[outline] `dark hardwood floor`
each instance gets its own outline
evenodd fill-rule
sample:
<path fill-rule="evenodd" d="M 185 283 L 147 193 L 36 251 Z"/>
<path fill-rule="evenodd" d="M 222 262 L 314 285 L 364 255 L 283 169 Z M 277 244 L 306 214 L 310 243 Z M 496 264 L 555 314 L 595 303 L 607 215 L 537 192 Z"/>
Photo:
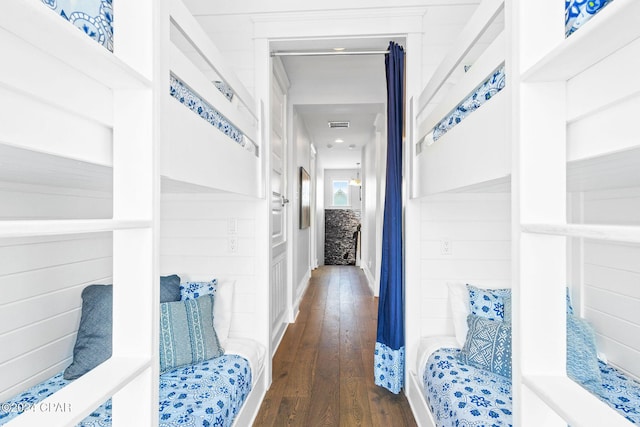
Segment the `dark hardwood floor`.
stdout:
<path fill-rule="evenodd" d="M 273 361 L 273 379 L 253 426 L 417 426 L 404 394 L 395 395 L 373 383 L 373 355 L 376 338 L 377 298 L 373 297 L 359 268 L 348 266 L 324 266 L 314 271 L 308 288 L 301 304 L 299 315 L 295 323 L 289 325 Z"/>

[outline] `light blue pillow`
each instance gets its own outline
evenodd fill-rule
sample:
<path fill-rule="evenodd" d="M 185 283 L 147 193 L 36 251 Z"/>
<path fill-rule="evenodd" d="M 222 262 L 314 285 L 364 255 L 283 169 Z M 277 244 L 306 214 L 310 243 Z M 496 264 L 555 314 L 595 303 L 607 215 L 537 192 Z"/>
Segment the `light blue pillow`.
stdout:
<path fill-rule="evenodd" d="M 112 353 L 113 296 L 113 286 L 93 284 L 85 287 L 82 292 L 82 304 L 81 317 L 73 352 L 73 361 L 65 370 L 63 375 L 66 380 L 75 380 L 111 357 Z"/>
<path fill-rule="evenodd" d="M 186 282 L 180 285 L 180 298 L 182 301 L 190 299 L 194 299 L 199 297 L 203 295 L 215 295 L 216 290 L 217 286 L 217 279 L 213 279 L 212 281 L 208 282 Z"/>
<path fill-rule="evenodd" d="M 572 379 L 578 383 L 586 386 L 593 385 L 600 385 L 602 381 L 599 366 L 594 332 L 590 325 L 584 320 L 571 314 L 567 314 L 566 329 L 567 327 L 567 375 Z"/>
<path fill-rule="evenodd" d="M 505 305 L 505 297 L 511 297 L 511 289 L 486 289 L 478 288 L 472 285 L 467 284 L 467 288 L 469 293 L 470 313 L 477 316 L 483 317 L 490 320 L 504 321 Z"/>
<path fill-rule="evenodd" d="M 460 362 L 485 370 L 493 372 L 504 377 L 511 378 L 512 368 L 512 363 L 511 326 L 508 322 L 496 321 L 475 315 L 471 314 L 467 318 L 468 329 L 466 341 L 458 357 Z"/>
<path fill-rule="evenodd" d="M 183 301 L 162 303 L 160 307 L 160 369 L 162 373 L 179 366 L 194 364 L 223 355 L 224 351 L 220 344 L 213 325 L 213 295 L 204 295 L 198 298 Z"/>

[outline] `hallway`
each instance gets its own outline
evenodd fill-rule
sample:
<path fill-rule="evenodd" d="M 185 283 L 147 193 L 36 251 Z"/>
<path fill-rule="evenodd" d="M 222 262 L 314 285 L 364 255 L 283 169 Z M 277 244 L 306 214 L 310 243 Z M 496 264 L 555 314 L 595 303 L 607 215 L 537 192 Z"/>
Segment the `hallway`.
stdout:
<path fill-rule="evenodd" d="M 373 354 L 376 336 L 377 300 L 372 297 L 360 268 L 349 266 L 323 266 L 313 272 L 309 286 L 301 303 L 300 312 L 295 323 L 289 325 L 273 361 L 273 382 L 265 398 L 255 421 L 254 426 L 408 426 L 416 426 L 409 404 L 403 394 L 395 395 L 373 384 Z"/>

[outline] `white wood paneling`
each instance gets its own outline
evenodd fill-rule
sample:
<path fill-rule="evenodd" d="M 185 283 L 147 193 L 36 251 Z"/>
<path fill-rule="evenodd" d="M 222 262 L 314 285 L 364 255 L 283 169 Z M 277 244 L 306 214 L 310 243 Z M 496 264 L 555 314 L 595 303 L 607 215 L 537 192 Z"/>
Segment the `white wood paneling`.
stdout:
<path fill-rule="evenodd" d="M 219 194 L 183 194 L 163 194 L 161 210 L 161 228 L 160 263 L 162 275 L 178 274 L 183 281 L 192 280 L 196 281 L 218 279 L 235 281 L 231 334 L 253 338 L 267 345 L 256 326 L 257 313 L 262 309 L 257 302 L 258 281 L 257 274 L 256 219 L 256 200 L 239 196 Z M 237 252 L 231 252 L 229 242 L 232 238 L 237 240 Z M 234 231 L 230 230 L 229 221 L 235 221 L 237 225 Z"/>
<path fill-rule="evenodd" d="M 172 123 L 177 124 L 168 126 L 161 149 L 161 175 L 177 180 L 220 189 L 226 191 L 249 195 L 258 195 L 261 189 L 259 183 L 259 158 L 249 152 L 212 125 L 188 109 L 173 98 L 167 96 L 164 101 L 164 108 L 167 115 L 172 117 Z"/>
<path fill-rule="evenodd" d="M 0 87 L 0 113 L 3 118 L 3 125 L 0 129 L 0 142 L 37 151 L 59 155 L 102 165 L 111 165 L 112 133 L 111 128 L 89 119 L 81 117 L 64 109 L 41 102 L 36 101 L 31 97 L 14 90 Z M 23 114 L 26 110 L 30 114 Z"/>
<path fill-rule="evenodd" d="M 469 194 L 459 193 L 433 196 L 423 199 L 421 203 L 421 247 L 420 252 L 421 262 L 421 303 L 420 336 L 453 334 L 453 328 L 447 293 L 447 282 L 471 283 L 483 287 L 510 287 L 511 275 L 510 232 L 510 199 L 508 194 Z M 442 253 L 442 241 L 447 241 L 451 250 L 449 255 Z"/>
<path fill-rule="evenodd" d="M 416 160 L 418 166 L 416 194 L 418 197 L 451 190 L 477 183 L 489 181 L 509 175 L 511 171 L 510 156 L 511 150 L 504 119 L 508 112 L 510 89 L 507 87 L 478 109 L 468 116 L 431 145 L 425 145 Z M 479 135 L 492 134 L 491 138 L 479 138 Z"/>
<path fill-rule="evenodd" d="M 110 233 L 5 238 L 0 240 L 0 296 L 0 348 L 6 349 L 0 353 L 0 375 L 3 379 L 0 389 L 0 402 L 19 392 L 63 370 L 70 362 L 80 316 L 81 292 L 86 285 L 97 283 L 111 283 L 112 269 L 112 241 Z M 29 218 L 33 219 L 60 218 L 71 220 L 77 218 L 106 218 L 111 216 L 111 195 L 107 193 L 42 185 L 27 185 L 2 182 L 0 186 L 0 219 Z"/>
<path fill-rule="evenodd" d="M 585 240 L 582 245 L 584 264 L 583 268 L 582 307 L 586 319 L 592 323 L 597 335 L 598 349 L 607 356 L 608 360 L 634 375 L 640 378 L 640 367 L 637 362 L 640 357 L 640 273 L 638 262 L 640 258 L 640 245 L 598 241 Z M 624 225 L 638 225 L 637 213 L 640 202 L 640 189 L 635 187 L 584 193 L 582 199 L 582 214 L 585 223 Z"/>
<path fill-rule="evenodd" d="M 111 239 L 108 234 L 76 237 L 64 236 L 3 240 L 0 249 L 5 260 L 0 276 L 0 325 L 0 347 L 7 349 L 0 359 L 0 375 L 3 379 L 0 400 L 5 400 L 21 390 L 29 387 L 58 372 L 68 365 L 71 356 L 80 315 L 81 291 L 86 285 L 94 283 L 110 283 L 112 271 L 111 250 Z"/>

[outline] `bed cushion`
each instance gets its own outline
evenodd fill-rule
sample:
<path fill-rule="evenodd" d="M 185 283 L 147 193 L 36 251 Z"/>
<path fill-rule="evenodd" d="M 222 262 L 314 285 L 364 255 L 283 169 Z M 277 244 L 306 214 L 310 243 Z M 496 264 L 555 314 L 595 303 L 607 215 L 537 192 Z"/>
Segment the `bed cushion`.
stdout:
<path fill-rule="evenodd" d="M 511 357 L 512 353 L 511 338 L 511 328 L 510 324 L 506 322 L 494 321 L 478 316 L 471 314 L 467 318 L 469 328 L 466 341 L 459 355 L 460 361 L 473 366 L 477 368 L 486 370 L 511 379 L 512 364 Z"/>
<path fill-rule="evenodd" d="M 213 358 L 221 356 L 224 352 L 217 338 L 213 324 L 213 296 L 205 295 L 199 298 L 183 301 L 162 303 L 160 307 L 160 371 L 164 372 L 180 366 L 197 363 Z"/>
<path fill-rule="evenodd" d="M 590 325 L 584 320 L 573 315 L 567 314 L 566 326 L 567 330 L 567 375 L 575 381 L 585 386 L 592 384 L 601 384 L 601 377 L 596 348 L 595 335 Z"/>
<path fill-rule="evenodd" d="M 180 287 L 181 300 L 185 300 L 197 298 L 203 295 L 215 295 L 216 291 L 217 283 L 217 279 L 214 279 L 208 282 L 201 282 L 189 281 L 184 283 Z"/>
<path fill-rule="evenodd" d="M 423 376 L 423 391 L 437 427 L 483 426 L 492 427 L 512 426 L 512 410 L 511 379 L 488 371 L 464 364 L 459 361 L 459 349 L 441 348 L 432 353 L 427 362 Z"/>
<path fill-rule="evenodd" d="M 166 302 L 179 301 L 181 297 L 180 288 L 180 277 L 175 274 L 167 276 L 160 276 L 160 303 Z"/>
<path fill-rule="evenodd" d="M 69 380 L 78 378 L 108 359 L 112 353 L 112 315 L 113 289 L 112 285 L 93 284 L 84 288 L 82 292 L 82 307 L 80 323 L 73 351 L 73 362 L 64 370 L 64 378 Z"/>
<path fill-rule="evenodd" d="M 511 289 L 482 289 L 468 284 L 469 300 L 471 314 L 487 318 L 487 319 L 492 320 L 504 321 L 504 298 L 511 295 Z"/>
<path fill-rule="evenodd" d="M 214 326 L 220 343 L 224 347 L 229 335 L 231 326 L 234 286 L 235 282 L 231 280 L 220 280 L 214 279 L 209 282 L 187 282 L 180 287 L 181 296 L 181 300 L 197 298 L 202 295 L 214 295 L 214 306 L 213 310 Z"/>
<path fill-rule="evenodd" d="M 252 388 L 252 372 L 248 361 L 243 357 L 233 354 L 226 354 L 220 357 L 197 364 L 173 369 L 159 376 L 159 427 L 176 427 L 195 426 L 226 427 L 231 426 Z M 13 408 L 17 410 L 3 411 L 0 407 L 0 425 L 3 425 L 26 410 L 42 410 L 38 403 L 72 382 L 62 378 L 62 373 L 59 374 L 29 389 L 5 403 L 2 407 Z M 112 406 L 110 398 L 78 424 L 77 427 L 107 427 L 112 425 Z"/>

